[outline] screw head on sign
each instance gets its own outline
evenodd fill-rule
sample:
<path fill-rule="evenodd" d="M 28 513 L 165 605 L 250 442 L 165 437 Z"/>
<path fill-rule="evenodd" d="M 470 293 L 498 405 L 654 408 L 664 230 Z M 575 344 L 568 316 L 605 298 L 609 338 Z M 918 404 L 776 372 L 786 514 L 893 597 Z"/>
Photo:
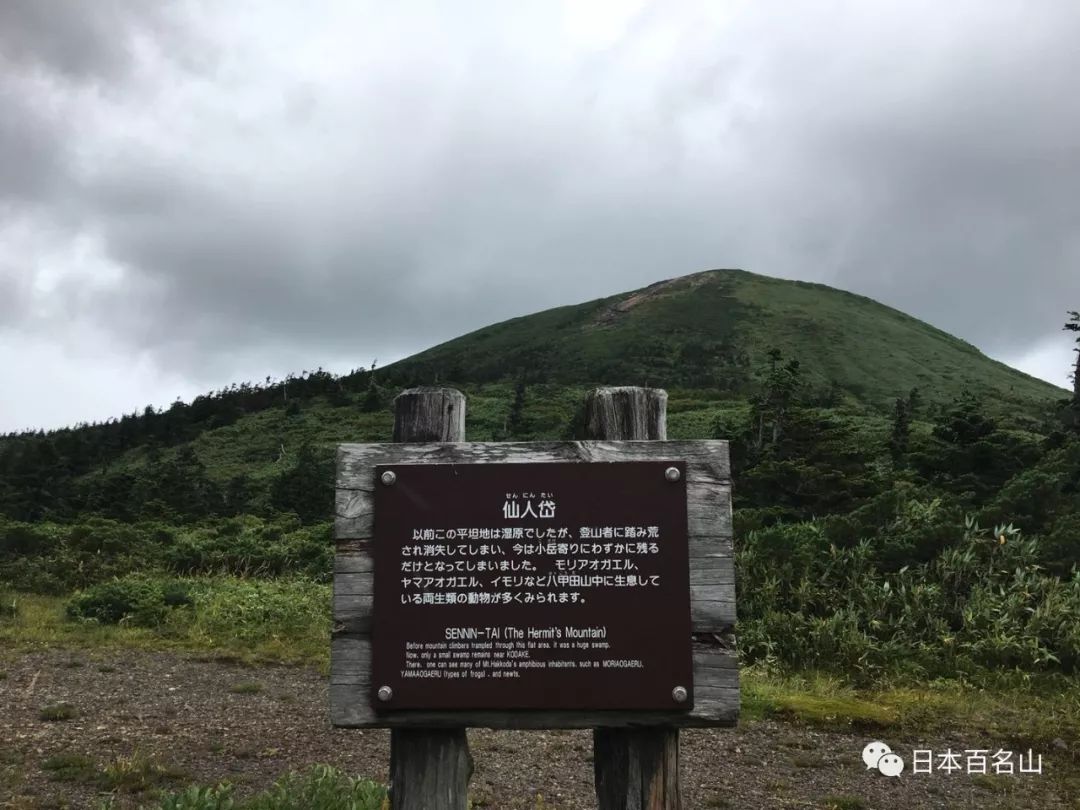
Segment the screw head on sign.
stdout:
<path fill-rule="evenodd" d="M 390 470 L 382 472 L 380 479 L 383 484 L 387 486 L 393 485 L 396 481 L 396 473 Z"/>
<path fill-rule="evenodd" d="M 386 702 L 392 699 L 393 693 L 392 689 L 388 686 L 385 685 L 380 687 L 377 693 L 379 700 L 383 702 Z"/>
<path fill-rule="evenodd" d="M 676 482 L 680 480 L 681 476 L 680 470 L 676 467 L 672 466 L 667 468 L 665 471 L 665 479 L 670 482 Z"/>
<path fill-rule="evenodd" d="M 688 693 L 685 687 L 681 686 L 676 686 L 672 691 L 672 696 L 675 701 L 679 703 L 687 701 Z"/>

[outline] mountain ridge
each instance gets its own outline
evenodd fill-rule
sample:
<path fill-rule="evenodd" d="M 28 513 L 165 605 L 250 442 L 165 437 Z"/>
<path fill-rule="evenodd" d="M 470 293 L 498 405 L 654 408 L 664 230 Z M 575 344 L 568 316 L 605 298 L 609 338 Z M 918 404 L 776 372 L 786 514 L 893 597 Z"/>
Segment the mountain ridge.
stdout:
<path fill-rule="evenodd" d="M 773 278 L 734 268 L 709 270 L 662 280 L 635 290 L 545 310 L 485 326 L 391 364 L 383 372 L 425 381 L 488 382 L 522 379 L 567 384 L 647 384 L 672 387 L 717 388 L 744 395 L 753 386 L 753 369 L 765 363 L 769 349 L 779 348 L 785 357 L 798 359 L 812 385 L 841 388 L 853 398 L 880 409 L 915 386 L 945 401 L 967 390 L 978 396 L 995 396 L 1011 405 L 1024 406 L 1065 396 L 1069 392 L 985 355 L 976 346 L 895 308 L 868 297 L 819 283 Z M 898 374 L 881 368 L 889 363 L 903 367 Z M 856 353 L 878 363 L 857 362 Z"/>

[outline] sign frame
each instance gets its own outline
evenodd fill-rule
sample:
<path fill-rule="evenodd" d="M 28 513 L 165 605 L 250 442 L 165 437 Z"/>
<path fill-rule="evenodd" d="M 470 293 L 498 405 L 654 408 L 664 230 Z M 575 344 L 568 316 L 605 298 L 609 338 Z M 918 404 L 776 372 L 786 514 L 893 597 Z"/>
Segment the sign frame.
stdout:
<path fill-rule="evenodd" d="M 699 441 L 620 441 L 405 443 L 345 444 L 338 446 L 334 537 L 336 542 L 330 684 L 331 721 L 334 726 L 359 728 L 470 727 L 530 729 L 654 726 L 695 727 L 728 727 L 737 724 L 739 705 L 739 678 L 732 631 L 735 621 L 735 589 L 732 544 L 731 486 L 728 442 L 721 440 Z M 685 462 L 693 673 L 693 709 L 651 710 L 585 710 L 515 709 L 511 710 L 409 709 L 377 713 L 372 705 L 371 634 L 374 623 L 374 509 L 377 465 L 657 461 L 662 459 Z"/>

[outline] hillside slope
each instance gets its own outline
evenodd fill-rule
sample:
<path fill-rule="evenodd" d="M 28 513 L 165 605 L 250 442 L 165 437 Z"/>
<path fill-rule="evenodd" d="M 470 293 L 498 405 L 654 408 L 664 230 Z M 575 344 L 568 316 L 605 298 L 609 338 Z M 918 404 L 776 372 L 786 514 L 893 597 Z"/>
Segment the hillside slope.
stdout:
<path fill-rule="evenodd" d="M 987 357 L 973 346 L 912 317 L 867 298 L 818 284 L 775 279 L 737 270 L 716 270 L 680 277 L 617 296 L 546 311 L 489 326 L 420 353 L 387 368 L 398 378 L 476 383 L 522 378 L 529 382 L 585 385 L 594 383 L 716 389 L 743 396 L 773 347 L 801 362 L 805 382 L 813 389 L 838 391 L 866 405 L 884 409 L 898 396 L 917 386 L 927 398 L 948 401 L 966 389 L 999 405 L 1024 408 L 1064 396 L 1064 391 Z"/>
<path fill-rule="evenodd" d="M 895 401 L 917 387 L 919 407 L 909 405 L 915 433 L 925 435 L 964 390 L 974 395 L 979 408 L 1030 443 L 1054 430 L 1053 405 L 1068 393 L 990 359 L 969 344 L 875 301 L 819 285 L 773 279 L 735 270 L 698 273 L 609 298 L 550 310 L 489 326 L 374 372 L 364 371 L 338 377 L 321 370 L 261 386 L 242 383 L 157 412 L 151 408 L 103 423 L 38 434 L 0 437 L 0 514 L 23 520 L 91 513 L 122 517 L 287 512 L 314 517 L 323 514 L 322 497 L 332 478 L 332 449 L 342 441 L 382 441 L 390 438 L 391 398 L 404 387 L 435 383 L 455 385 L 468 395 L 467 432 L 473 441 L 569 438 L 588 388 L 596 383 L 664 386 L 670 393 L 668 430 L 671 438 L 743 437 L 751 418 L 750 395 L 763 390 L 762 374 L 773 348 L 800 364 L 798 402 L 846 430 L 843 440 L 831 441 L 860 464 L 885 453 Z M 821 424 L 808 430 L 823 436 Z"/>

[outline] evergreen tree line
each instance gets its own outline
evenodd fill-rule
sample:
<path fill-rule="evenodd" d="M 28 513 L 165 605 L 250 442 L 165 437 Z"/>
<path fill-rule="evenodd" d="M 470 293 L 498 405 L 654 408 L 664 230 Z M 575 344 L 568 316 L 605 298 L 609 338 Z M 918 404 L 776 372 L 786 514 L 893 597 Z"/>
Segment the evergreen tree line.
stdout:
<path fill-rule="evenodd" d="M 78 475 L 109 463 L 133 448 L 147 446 L 166 448 L 187 443 L 205 431 L 230 425 L 246 415 L 281 406 L 295 411 L 303 401 L 325 396 L 332 404 L 376 409 L 385 405 L 384 387 L 396 383 L 392 375 L 383 380 L 383 386 L 377 384 L 373 365 L 371 369 L 354 370 L 345 375 L 334 375 L 319 368 L 273 382 L 269 376 L 263 384 L 241 383 L 196 397 L 190 404 L 177 399 L 168 409 L 156 409 L 149 405 L 141 412 L 134 412 L 98 423 L 80 423 L 75 426 L 48 431 L 41 430 L 10 433 L 0 436 L 0 476 L 18 475 L 46 466 L 65 474 Z"/>
<path fill-rule="evenodd" d="M 737 524 L 743 532 L 818 520 L 828 540 L 839 547 L 850 547 L 871 536 L 882 538 L 876 561 L 890 570 L 929 560 L 943 548 L 958 542 L 965 517 L 971 516 L 985 524 L 1007 524 L 1038 540 L 1039 561 L 1050 571 L 1067 577 L 1080 560 L 1080 418 L 1080 393 L 1060 402 L 1039 434 L 1006 427 L 987 412 L 986 403 L 967 391 L 947 405 L 926 404 L 917 388 L 896 399 L 887 431 L 871 432 L 864 420 L 812 404 L 804 397 L 799 362 L 772 350 L 745 418 L 718 418 L 712 435 L 731 441 Z M 937 520 L 908 536 L 880 534 L 908 502 L 933 503 Z"/>
<path fill-rule="evenodd" d="M 331 512 L 333 500 L 333 464 L 330 451 L 304 443 L 291 458 L 282 458 L 280 470 L 267 481 L 254 481 L 244 474 L 231 477 L 223 486 L 211 478 L 190 444 L 181 447 L 167 458 L 154 451 L 148 464 L 138 468 L 99 471 L 77 478 L 71 470 L 44 464 L 0 474 L 0 514 L 19 521 L 68 521 L 90 514 L 124 521 L 153 520 L 188 523 L 212 517 L 227 517 L 245 514 L 273 515 L 292 512 L 305 523 L 324 521 Z M 35 446 L 48 449 L 50 445 L 45 441 Z"/>
<path fill-rule="evenodd" d="M 387 392 L 397 384 L 393 374 L 377 382 L 374 366 L 336 377 L 320 368 L 262 384 L 242 383 L 197 397 L 190 404 L 178 400 L 165 410 L 150 407 L 115 419 L 49 431 L 27 431 L 0 436 L 0 514 L 19 520 L 63 519 L 86 512 L 121 518 L 172 516 L 182 520 L 255 511 L 263 507 L 325 517 L 328 487 L 315 494 L 309 482 L 315 469 L 326 471 L 326 463 L 311 446 L 300 447 L 295 463 L 266 488 L 240 475 L 221 486 L 212 481 L 190 447 L 184 446 L 205 431 L 230 425 L 246 415 L 281 406 L 289 416 L 302 412 L 303 404 L 319 396 L 333 405 L 375 411 L 387 406 Z M 151 459 L 147 469 L 138 473 L 111 469 L 124 452 L 144 447 Z M 287 482 L 299 479 L 301 495 L 289 494 Z M 163 462 L 164 451 L 179 446 L 174 458 Z"/>

